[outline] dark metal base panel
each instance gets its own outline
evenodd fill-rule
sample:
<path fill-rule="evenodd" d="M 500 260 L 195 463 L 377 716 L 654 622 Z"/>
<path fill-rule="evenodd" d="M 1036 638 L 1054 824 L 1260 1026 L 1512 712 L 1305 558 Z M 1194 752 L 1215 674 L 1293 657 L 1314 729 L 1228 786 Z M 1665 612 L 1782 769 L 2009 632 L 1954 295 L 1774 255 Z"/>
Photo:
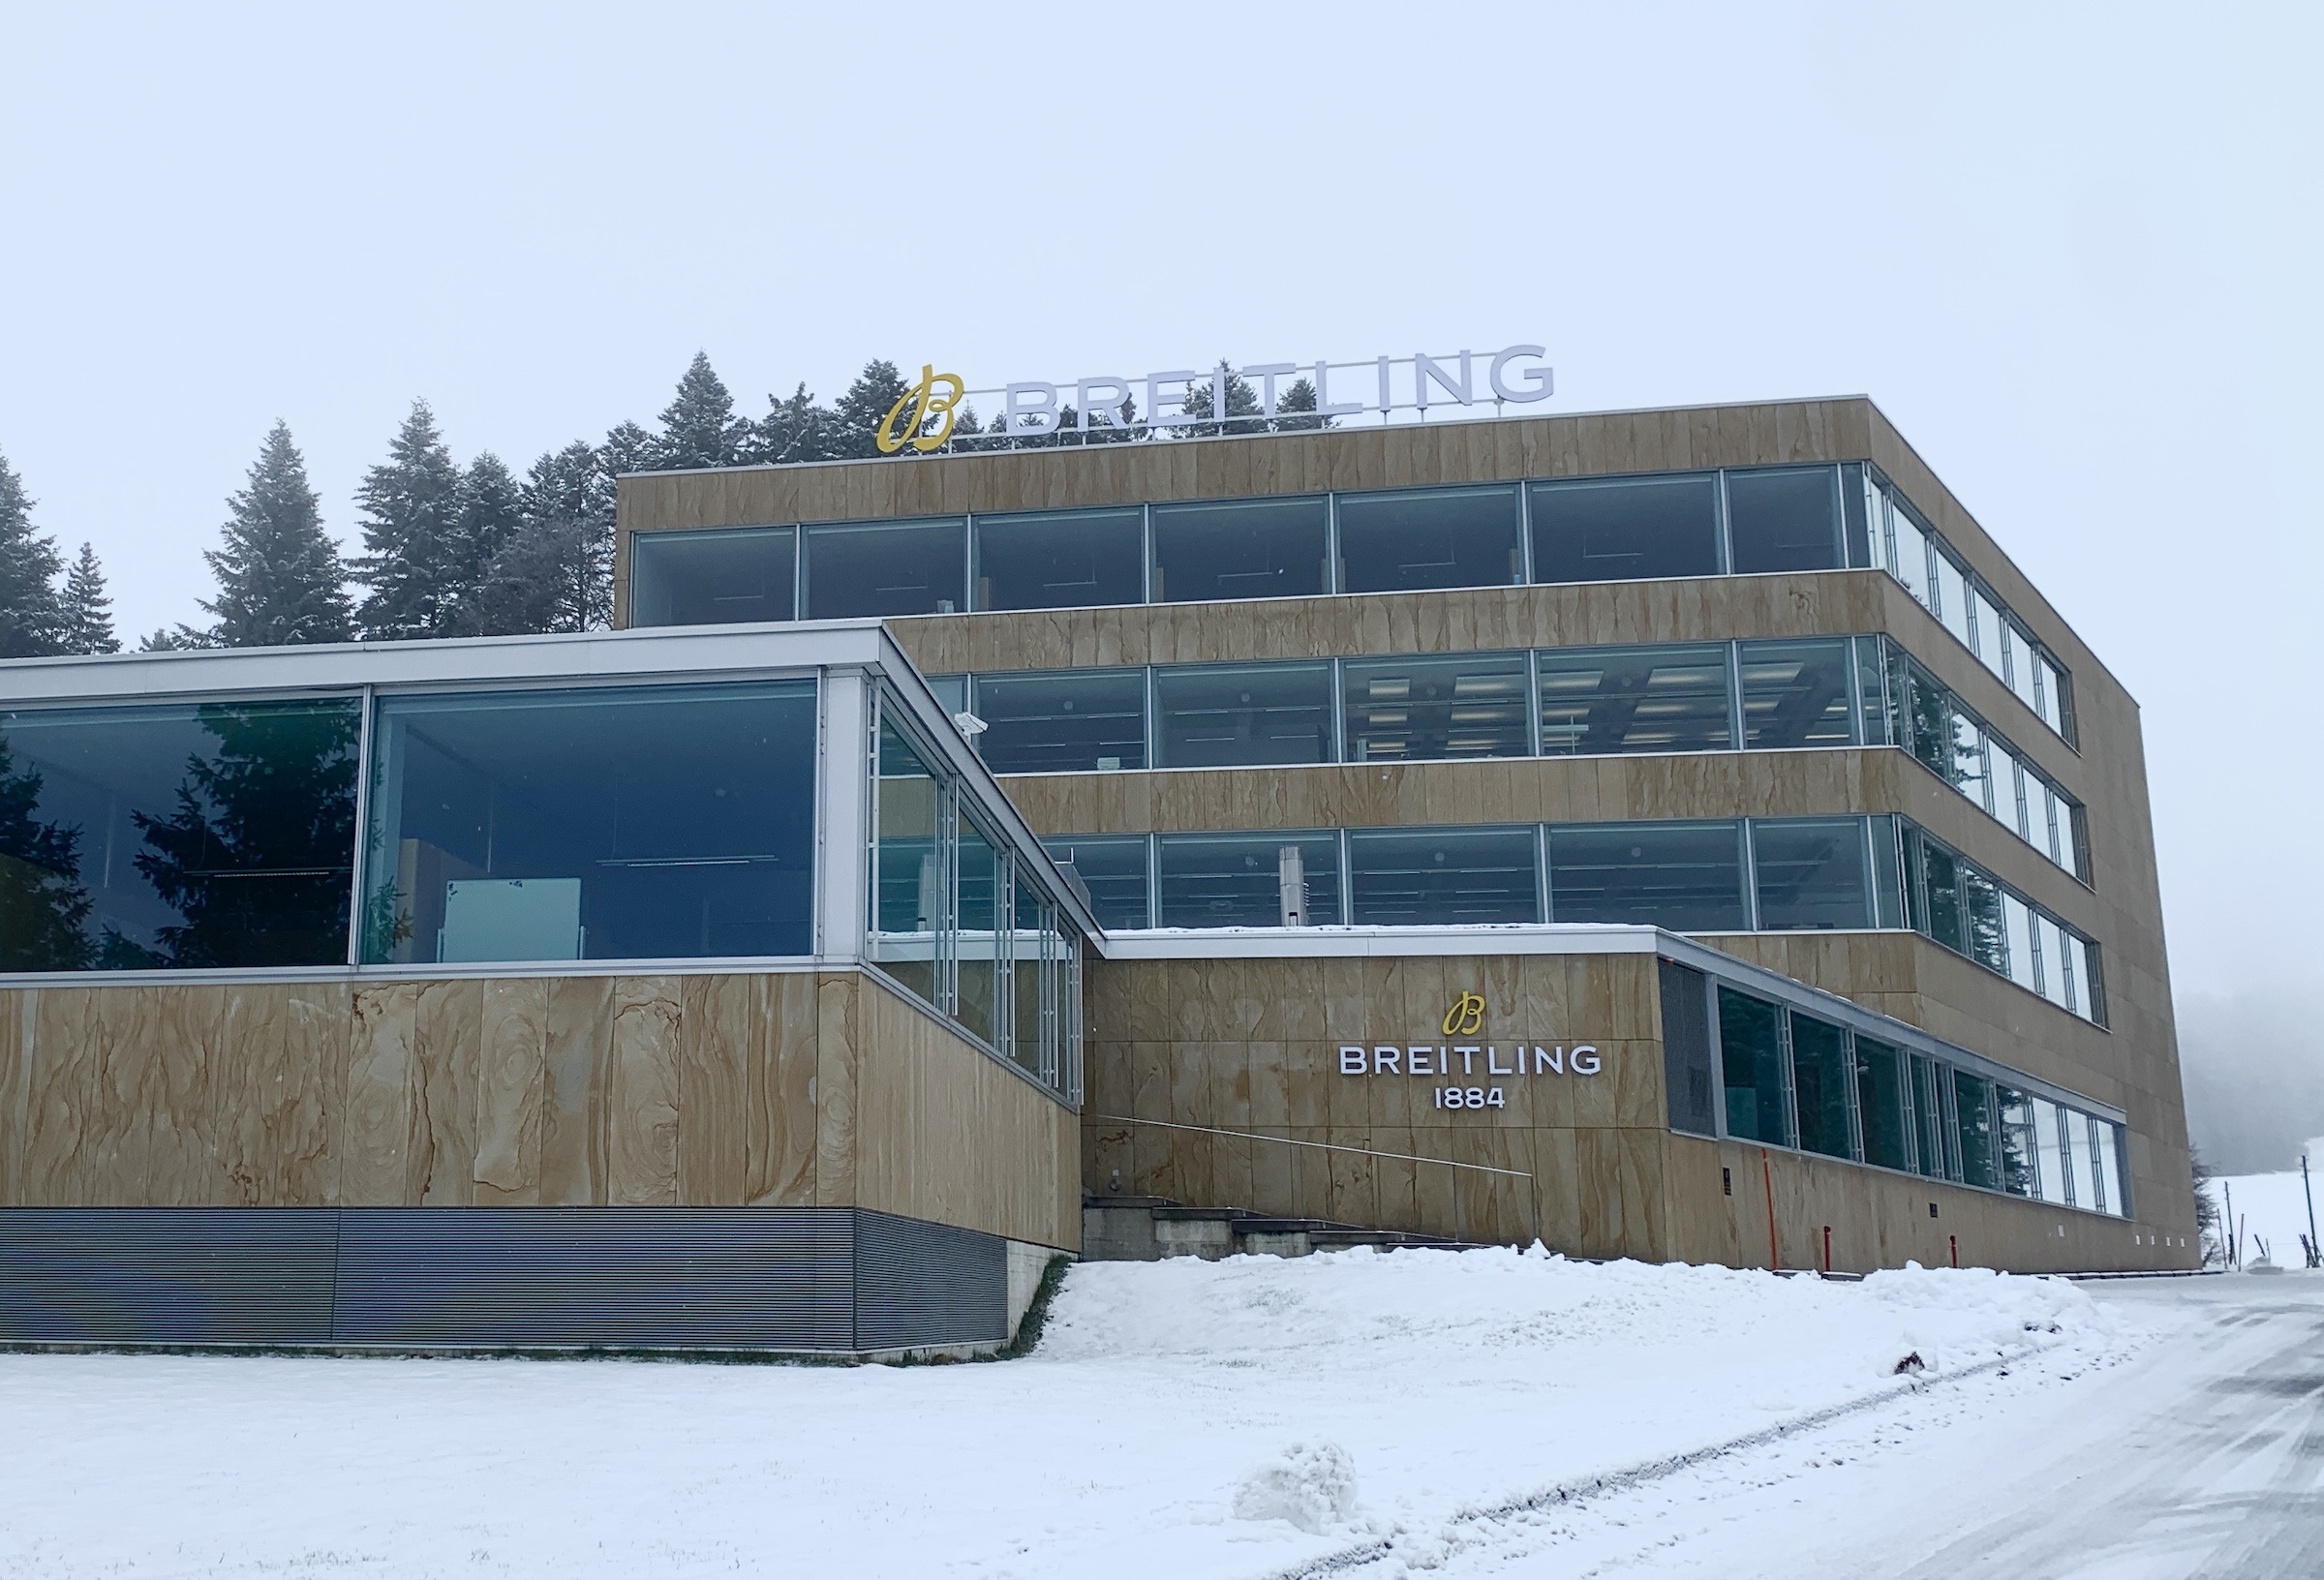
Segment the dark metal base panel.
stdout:
<path fill-rule="evenodd" d="M 0 1343 L 589 1349 L 767 1350 L 845 1354 L 1006 1342 L 1006 1241 L 989 1234 L 853 1208 L 105 1209 L 0 1209 Z"/>

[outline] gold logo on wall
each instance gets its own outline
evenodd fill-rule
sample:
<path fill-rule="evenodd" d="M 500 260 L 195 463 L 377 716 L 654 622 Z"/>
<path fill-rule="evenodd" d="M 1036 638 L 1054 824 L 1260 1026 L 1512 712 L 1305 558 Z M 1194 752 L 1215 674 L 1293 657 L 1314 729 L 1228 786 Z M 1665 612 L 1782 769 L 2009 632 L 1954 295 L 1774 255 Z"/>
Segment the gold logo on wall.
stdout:
<path fill-rule="evenodd" d="M 875 437 L 876 448 L 883 454 L 896 454 L 907 445 L 924 453 L 936 449 L 948 440 L 956 419 L 955 409 L 965 393 L 963 380 L 956 374 L 936 374 L 931 364 L 924 364 L 922 379 L 891 408 Z M 899 430 L 899 421 L 909 406 L 912 410 L 908 421 Z M 932 419 L 937 426 L 926 432 Z"/>
<path fill-rule="evenodd" d="M 1465 990 L 1452 1003 L 1445 1016 L 1442 1025 L 1442 1035 L 1449 1036 L 1475 1034 L 1480 1031 L 1486 1006 L 1482 994 Z"/>

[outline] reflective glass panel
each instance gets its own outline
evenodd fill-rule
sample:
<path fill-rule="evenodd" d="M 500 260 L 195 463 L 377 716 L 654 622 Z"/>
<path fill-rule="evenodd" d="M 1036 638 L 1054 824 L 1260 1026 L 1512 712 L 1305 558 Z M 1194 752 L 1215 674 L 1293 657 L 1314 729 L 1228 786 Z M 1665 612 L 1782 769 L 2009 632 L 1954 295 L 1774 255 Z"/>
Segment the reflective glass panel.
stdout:
<path fill-rule="evenodd" d="M 1972 1186 L 1999 1188 L 2002 1176 L 1992 1111 L 1990 1108 L 1991 1082 L 1957 1069 L 1952 1074 L 1955 1127 L 1959 1133 L 1963 1181 Z"/>
<path fill-rule="evenodd" d="M 1859 687 L 1858 710 L 1863 741 L 1870 744 L 1902 744 L 1904 737 L 1893 716 L 1884 680 L 1881 638 L 1867 636 L 1852 639 L 1856 677 Z"/>
<path fill-rule="evenodd" d="M 1050 957 L 1047 981 L 1055 982 L 1055 924 L 1054 909 L 1040 900 L 1027 883 L 1017 887 L 1008 971 L 1011 977 L 1009 1056 L 1022 1068 L 1038 1077 L 1044 1075 L 1044 1034 L 1045 945 Z"/>
<path fill-rule="evenodd" d="M 2000 1165 L 2002 1189 L 2015 1196 L 2030 1197 L 2036 1195 L 2036 1149 L 2032 1101 L 2024 1092 L 2002 1085 L 1995 1089 L 2000 1120 Z"/>
<path fill-rule="evenodd" d="M 2063 736 L 2066 733 L 2064 718 L 2064 697 L 2065 682 L 2062 671 L 2043 658 L 2038 663 L 2041 691 L 2039 711 L 2044 721 L 2055 731 Z"/>
<path fill-rule="evenodd" d="M 2042 845 L 2060 866 L 2079 877 L 2088 878 L 2077 807 L 2046 785 L 2041 786 L 2042 810 L 2029 814 L 2035 819 L 2036 842 Z"/>
<path fill-rule="evenodd" d="M 1799 1132 L 1798 1145 L 1804 1150 L 1840 1158 L 1853 1157 L 1850 1124 L 1850 1065 L 1847 1033 L 1838 1026 L 1793 1010 L 1789 1015 L 1796 1110 Z"/>
<path fill-rule="evenodd" d="M 1931 545 L 1925 530 L 1901 501 L 1893 501 L 1891 513 L 1895 558 L 1892 570 L 1918 601 L 1926 607 L 1933 605 L 1929 566 Z"/>
<path fill-rule="evenodd" d="M 1121 836 L 1062 836 L 1044 840 L 1044 846 L 1054 861 L 1077 874 L 1087 892 L 1090 909 L 1105 928 L 1140 929 L 1151 926 L 1148 909 L 1147 839 L 1144 835 Z"/>
<path fill-rule="evenodd" d="M 2031 709 L 2039 714 L 2039 689 L 2036 678 L 2039 664 L 2034 649 L 2022 632 L 2012 626 L 2009 633 L 2011 650 L 2009 682 L 2011 690 Z"/>
<path fill-rule="evenodd" d="M 1328 590 L 1326 575 L 1328 507 L 1322 497 L 1158 505 L 1152 508 L 1153 553 L 1152 598 L 1156 603 L 1320 594 Z"/>
<path fill-rule="evenodd" d="M 2127 1204 L 2122 1182 L 2120 1147 L 2121 1138 L 2120 1128 L 2108 1121 L 2091 1117 L 2094 1172 L 2095 1189 L 2100 1193 L 2096 1205 L 2098 1209 L 2119 1216 L 2127 1216 Z"/>
<path fill-rule="evenodd" d="M 1999 738 L 1988 733 L 1985 738 L 1991 803 L 1989 809 L 1997 819 L 2022 837 L 2027 836 L 2028 826 L 2020 791 L 2020 765 L 2014 753 Z M 2037 838 L 2034 841 L 2038 845 L 2043 841 Z"/>
<path fill-rule="evenodd" d="M 1285 765 L 1333 761 L 1331 668 L 1328 663 L 1271 663 L 1253 665 L 1169 666 L 1155 671 L 1156 766 L 1166 768 Z"/>
<path fill-rule="evenodd" d="M 352 698 L 307 702 L 222 703 L 0 713 L 0 971 L 52 971 L 344 964 L 347 958 L 360 708 Z"/>
<path fill-rule="evenodd" d="M 1914 1086 L 1913 1099 L 1918 1124 L 1918 1171 L 1932 1178 L 1955 1178 L 1958 1172 L 1958 1136 L 1945 1093 L 1945 1069 L 1923 1055 L 1910 1054 L 1909 1059 Z"/>
<path fill-rule="evenodd" d="M 1903 1052 L 1895 1047 L 1858 1034 L 1853 1038 L 1857 1091 L 1864 1162 L 1885 1168 L 1907 1170 L 1911 1165 L 1908 1138 Z"/>
<path fill-rule="evenodd" d="M 956 1018 L 970 1031 L 988 1041 L 998 1041 L 997 1012 L 1006 964 L 1000 946 L 1000 928 L 1008 903 L 1005 860 L 997 843 L 963 815 L 960 823 L 957 845 L 958 882 L 957 929 L 953 949 L 957 977 Z"/>
<path fill-rule="evenodd" d="M 2060 1139 L 2061 1111 L 2056 1105 L 2038 1097 L 2032 1099 L 2033 1124 L 2036 1160 L 2036 1187 L 2040 1200 L 2059 1204 L 2070 1204 L 2073 1200 L 2068 1180 L 2065 1155 L 2062 1152 Z"/>
<path fill-rule="evenodd" d="M 963 517 L 927 520 L 819 525 L 806 528 L 806 612 L 810 619 L 918 615 L 956 612 L 965 587 L 966 525 Z"/>
<path fill-rule="evenodd" d="M 1862 465 L 1850 463 L 1841 467 L 1841 492 L 1848 564 L 1854 567 L 1881 568 L 1884 564 L 1884 538 L 1878 494 Z"/>
<path fill-rule="evenodd" d="M 1817 467 L 1728 471 L 1726 477 L 1731 569 L 1738 574 L 1841 568 L 1844 564 L 1836 468 Z"/>
<path fill-rule="evenodd" d="M 1949 693 L 1897 649 L 1889 648 L 1891 706 L 1897 710 L 1896 722 L 1901 729 L 1900 741 L 1915 758 L 1951 784 L 1956 779 L 1954 715 Z"/>
<path fill-rule="evenodd" d="M 1351 921 L 1358 925 L 1475 926 L 1539 922 L 1536 830 L 1528 826 L 1506 829 L 1360 830 L 1349 833 Z"/>
<path fill-rule="evenodd" d="M 1373 495 L 1340 495 L 1336 502 L 1342 592 L 1371 592 L 1424 589 L 1513 585 L 1522 581 L 1516 488 L 1506 486 L 1477 489 L 1414 490 Z"/>
<path fill-rule="evenodd" d="M 1961 569 L 1948 553 L 1939 546 L 1933 557 L 1939 616 L 1944 626 L 1966 645 L 1970 640 L 1970 621 L 1966 581 Z"/>
<path fill-rule="evenodd" d="M 987 766 L 995 774 L 1060 773 L 1137 769 L 1146 767 L 1146 670 L 1133 668 L 983 675 L 977 678 L 974 712 L 987 727 L 974 742 Z"/>
<path fill-rule="evenodd" d="M 1717 536 L 1717 482 L 1714 474 L 1533 483 L 1529 495 L 1536 582 L 1564 583 L 1714 575 L 1720 568 Z"/>
<path fill-rule="evenodd" d="M 1785 1088 L 1779 1006 L 1723 987 L 1718 989 L 1722 1070 L 1727 1129 L 1728 1137 L 1785 1146 L 1792 1145 L 1791 1117 Z"/>
<path fill-rule="evenodd" d="M 1526 705 L 1527 658 L 1522 652 L 1349 660 L 1342 665 L 1347 757 L 1355 762 L 1520 756 L 1531 752 Z"/>
<path fill-rule="evenodd" d="M 1727 749 L 1732 744 L 1726 649 L 1721 644 L 1681 647 L 1543 650 L 1537 656 L 1542 713 L 1542 748 L 1549 756 Z"/>
<path fill-rule="evenodd" d="M 1910 836 L 1919 870 L 1919 891 L 1925 906 L 1920 928 L 1941 945 L 1967 954 L 1968 947 L 1961 884 L 1962 864 L 1953 853 L 1914 830 Z"/>
<path fill-rule="evenodd" d="M 976 609 L 1014 610 L 1129 604 L 1144 601 L 1144 510 L 1135 507 L 974 517 Z"/>
<path fill-rule="evenodd" d="M 969 677 L 962 674 L 924 677 L 930 689 L 949 714 L 956 714 L 968 710 L 967 688 Z"/>
<path fill-rule="evenodd" d="M 2106 1023 L 2099 946 L 2068 933 L 2066 943 L 2074 968 L 2078 1013 L 2095 1023 L 2102 1025 Z"/>
<path fill-rule="evenodd" d="M 1864 824 L 1860 817 L 1824 819 L 1754 820 L 1750 826 L 1758 896 L 1758 926 L 1763 929 L 1824 928 L 1864 928 L 1874 926 L 1866 868 Z"/>
<path fill-rule="evenodd" d="M 1978 587 L 1972 585 L 1969 591 L 1971 620 L 1974 635 L 1972 646 L 1980 658 L 1996 676 L 2003 675 L 2003 620 L 1997 608 Z"/>
<path fill-rule="evenodd" d="M 2065 1178 L 2068 1200 L 2073 1204 L 2086 1206 L 2090 1204 L 2091 1187 L 2089 1170 L 2089 1138 L 2085 1116 L 2062 1106 L 2058 1110 L 2059 1128 L 2058 1139 L 2060 1163 Z"/>
<path fill-rule="evenodd" d="M 632 532 L 629 623 L 633 627 L 784 621 L 796 619 L 796 528 L 780 527 L 680 532 Z"/>
<path fill-rule="evenodd" d="M 1951 744 L 1944 772 L 1948 781 L 1967 798 L 1981 806 L 1987 806 L 1986 773 L 1981 729 L 1974 719 L 1955 706 L 1947 709 Z"/>
<path fill-rule="evenodd" d="M 1756 750 L 1853 744 L 1858 741 L 1851 705 L 1848 638 L 1786 642 L 1746 642 L 1739 646 L 1739 671 L 1745 745 Z"/>
<path fill-rule="evenodd" d="M 2003 892 L 2003 900 L 2009 975 L 2011 980 L 2030 990 L 2038 990 L 2034 962 L 2034 916 L 2030 907 L 2012 893 Z"/>
<path fill-rule="evenodd" d="M 1164 835 L 1158 840 L 1159 884 L 1156 924 L 1166 927 L 1281 927 L 1288 909 L 1304 897 L 1306 925 L 1337 925 L 1340 914 L 1337 836 L 1330 832 L 1218 835 Z"/>
<path fill-rule="evenodd" d="M 868 953 L 888 974 L 933 1006 L 935 1002 L 936 933 L 946 914 L 945 874 L 941 871 L 939 833 L 943 785 L 921 747 L 882 717 L 878 738 L 872 916 Z"/>
<path fill-rule="evenodd" d="M 2063 1008 L 2069 1007 L 2066 987 L 2067 973 L 2064 936 L 2059 925 L 2045 915 L 2034 913 L 2036 943 L 2043 964 L 2039 990 L 2045 998 Z"/>
<path fill-rule="evenodd" d="M 1981 869 L 1964 861 L 1960 867 L 1969 957 L 1989 968 L 2006 975 L 2008 967 L 2001 887 Z"/>
<path fill-rule="evenodd" d="M 379 704 L 370 819 L 365 957 L 371 963 L 793 956 L 810 954 L 816 712 L 813 682 L 387 697 Z"/>
<path fill-rule="evenodd" d="M 1558 923 L 1597 922 L 1656 925 L 1676 931 L 1748 931 L 1738 826 L 1732 822 L 1566 826 L 1549 831 L 1551 920 Z"/>

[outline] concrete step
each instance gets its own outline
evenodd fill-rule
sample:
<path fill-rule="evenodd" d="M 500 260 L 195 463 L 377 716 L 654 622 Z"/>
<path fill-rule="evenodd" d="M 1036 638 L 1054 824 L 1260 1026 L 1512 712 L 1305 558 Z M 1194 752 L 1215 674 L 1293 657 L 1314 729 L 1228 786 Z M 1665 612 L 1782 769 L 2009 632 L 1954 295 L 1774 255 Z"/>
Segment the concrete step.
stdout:
<path fill-rule="evenodd" d="M 1086 1196 L 1084 1211 L 1084 1260 L 1155 1261 L 1183 1255 L 1214 1260 L 1239 1254 L 1300 1257 L 1320 1251 L 1368 1246 L 1380 1249 L 1462 1248 L 1464 1243 L 1437 1236 L 1306 1218 L 1278 1217 L 1241 1208 L 1192 1206 L 1167 1199 L 1112 1195 Z"/>

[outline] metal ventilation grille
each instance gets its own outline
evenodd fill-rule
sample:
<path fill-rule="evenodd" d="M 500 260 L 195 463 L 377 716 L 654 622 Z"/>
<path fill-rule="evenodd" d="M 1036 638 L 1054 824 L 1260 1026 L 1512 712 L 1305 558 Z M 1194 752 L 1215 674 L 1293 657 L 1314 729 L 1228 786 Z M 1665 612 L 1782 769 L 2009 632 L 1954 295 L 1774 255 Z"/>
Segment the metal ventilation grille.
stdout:
<path fill-rule="evenodd" d="M 856 1349 L 870 1351 L 934 1345 L 999 1341 L 1007 1339 L 1006 1241 L 992 1235 L 881 1213 L 858 1210 L 855 1240 Z"/>
<path fill-rule="evenodd" d="M 848 1352 L 1005 1339 L 1005 1242 L 992 1235 L 851 1208 L 702 1210 L 639 1208 L 425 1209 L 0 1209 L 0 1342 L 770 1349 Z"/>

